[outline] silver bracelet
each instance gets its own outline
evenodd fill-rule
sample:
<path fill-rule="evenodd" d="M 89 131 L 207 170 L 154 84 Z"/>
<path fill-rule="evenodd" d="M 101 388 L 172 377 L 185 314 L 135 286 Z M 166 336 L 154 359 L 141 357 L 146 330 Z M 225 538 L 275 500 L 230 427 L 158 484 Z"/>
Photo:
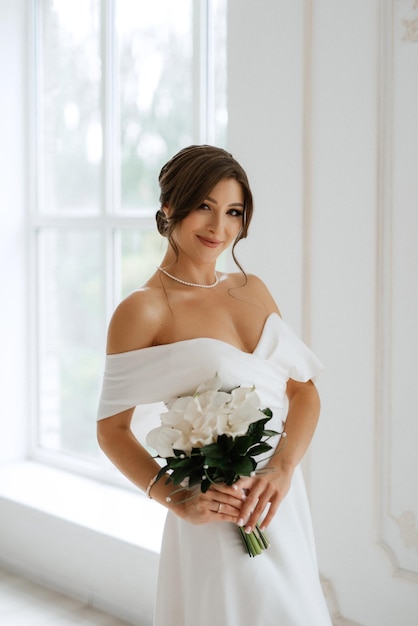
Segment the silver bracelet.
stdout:
<path fill-rule="evenodd" d="M 146 488 L 145 492 L 148 498 L 152 499 L 151 493 L 150 493 L 152 488 L 156 481 L 158 476 L 158 472 L 156 475 L 151 478 Z"/>

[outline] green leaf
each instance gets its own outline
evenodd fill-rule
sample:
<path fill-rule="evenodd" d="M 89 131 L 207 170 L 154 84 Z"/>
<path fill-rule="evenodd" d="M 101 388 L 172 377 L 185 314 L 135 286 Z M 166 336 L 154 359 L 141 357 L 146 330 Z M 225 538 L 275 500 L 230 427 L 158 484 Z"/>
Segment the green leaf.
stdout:
<path fill-rule="evenodd" d="M 273 437 L 280 434 L 278 431 L 272 430 L 264 430 L 263 432 L 263 436 L 269 437 Z"/>
<path fill-rule="evenodd" d="M 250 448 L 249 453 L 252 456 L 256 456 L 260 454 L 262 454 L 271 450 L 272 446 L 266 443 L 261 443 L 257 444 Z"/>
<path fill-rule="evenodd" d="M 196 470 L 191 473 L 189 479 L 189 487 L 194 487 L 192 486 L 200 485 L 207 482 L 210 486 L 210 480 L 202 481 L 202 477 L 203 475 L 202 471 Z"/>
<path fill-rule="evenodd" d="M 176 457 L 183 456 L 185 454 L 184 451 L 177 449 L 173 449 L 173 451 Z"/>
<path fill-rule="evenodd" d="M 190 468 L 186 467 L 186 468 L 182 467 L 184 468 L 179 468 L 175 469 L 171 475 L 171 479 L 174 484 L 178 485 L 190 475 Z"/>
<path fill-rule="evenodd" d="M 164 476 L 167 470 L 167 465 L 163 467 L 159 470 L 159 471 L 156 477 L 155 482 L 156 482 L 162 478 L 162 476 Z"/>
<path fill-rule="evenodd" d="M 204 481 L 202 481 L 201 485 L 201 489 L 202 493 L 206 493 L 210 487 L 211 486 L 211 482 L 208 480 Z"/>
<path fill-rule="evenodd" d="M 257 421 L 250 424 L 248 429 L 247 434 L 251 436 L 257 436 L 259 439 L 262 434 L 265 425 L 270 418 L 266 418 Z"/>
<path fill-rule="evenodd" d="M 237 455 L 241 455 L 246 453 L 248 449 L 254 442 L 253 437 L 247 435 L 243 436 L 240 436 L 235 439 L 233 447 L 231 449 L 231 453 Z"/>
<path fill-rule="evenodd" d="M 233 463 L 233 469 L 235 473 L 243 476 L 247 476 L 251 474 L 255 470 L 256 466 L 256 462 L 250 457 L 246 457 L 242 456 Z"/>
<path fill-rule="evenodd" d="M 229 452 L 232 447 L 233 447 L 234 443 L 234 439 L 230 436 L 223 434 L 218 437 L 216 444 L 220 446 L 219 447 L 226 452 Z"/>
<path fill-rule="evenodd" d="M 208 468 L 218 467 L 225 464 L 226 460 L 226 459 L 219 457 L 204 457 L 204 465 L 210 467 Z"/>
<path fill-rule="evenodd" d="M 173 468 L 189 467 L 193 467 L 193 464 L 189 458 L 183 459 L 175 458 L 177 459 L 173 459 L 170 463 L 170 467 Z"/>
<path fill-rule="evenodd" d="M 208 458 L 216 459 L 220 458 L 224 458 L 226 455 L 226 451 L 218 446 L 216 443 L 215 443 L 207 445 L 201 448 L 201 453 L 203 457 Z"/>

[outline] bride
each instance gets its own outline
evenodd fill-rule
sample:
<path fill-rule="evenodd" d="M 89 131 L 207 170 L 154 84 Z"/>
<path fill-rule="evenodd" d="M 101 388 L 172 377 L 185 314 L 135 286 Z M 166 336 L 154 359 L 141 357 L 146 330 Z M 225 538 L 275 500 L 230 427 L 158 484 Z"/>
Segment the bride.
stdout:
<path fill-rule="evenodd" d="M 327 626 L 331 624 L 319 581 L 312 528 L 300 464 L 314 433 L 319 414 L 319 396 L 312 379 L 322 369 L 321 363 L 281 319 L 278 307 L 263 282 L 254 275 L 246 274 L 234 256 L 236 243 L 247 235 L 253 211 L 251 190 L 244 170 L 227 151 L 205 145 L 185 147 L 162 168 L 160 175 L 160 208 L 156 215 L 158 231 L 169 241 L 163 260 L 149 280 L 117 307 L 109 326 L 106 363 L 98 417 L 98 442 L 109 458 L 137 487 L 168 509 L 161 553 L 154 625 L 163 626 Z M 254 386 L 263 403 L 274 411 L 269 428 L 280 430 L 284 419 L 288 445 L 265 462 L 267 473 L 241 478 L 232 486 L 214 483 L 206 493 L 198 492 L 188 499 L 164 480 L 154 480 L 161 467 L 144 444 L 137 440 L 130 427 L 135 406 L 192 394 L 201 383 L 218 374 L 226 391 L 239 386 Z M 250 559 L 243 549 L 236 526 L 249 534 L 258 522 L 268 533 L 271 546 L 256 558 Z M 223 273 L 216 270 L 217 258 L 230 247 L 238 272 Z"/>

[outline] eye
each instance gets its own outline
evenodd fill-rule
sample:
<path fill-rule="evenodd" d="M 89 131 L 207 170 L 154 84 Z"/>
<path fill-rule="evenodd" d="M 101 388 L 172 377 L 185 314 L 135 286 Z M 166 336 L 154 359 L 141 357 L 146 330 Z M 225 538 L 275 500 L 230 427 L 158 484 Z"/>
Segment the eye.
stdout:
<path fill-rule="evenodd" d="M 230 209 L 227 213 L 234 217 L 242 217 L 244 212 L 238 209 Z"/>
<path fill-rule="evenodd" d="M 202 203 L 199 207 L 199 209 L 206 210 L 210 210 L 210 208 L 208 204 L 204 203 Z"/>

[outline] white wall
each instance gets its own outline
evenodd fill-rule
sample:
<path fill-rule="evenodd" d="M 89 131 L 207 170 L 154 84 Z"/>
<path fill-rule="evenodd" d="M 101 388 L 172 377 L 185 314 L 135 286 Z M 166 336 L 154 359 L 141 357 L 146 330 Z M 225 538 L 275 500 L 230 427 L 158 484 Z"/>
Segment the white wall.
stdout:
<path fill-rule="evenodd" d="M 256 195 L 256 220 L 242 258 L 247 269 L 260 274 L 271 288 L 285 317 L 302 333 L 327 366 L 320 384 L 323 406 L 322 417 L 306 467 L 321 570 L 335 624 L 371 626 L 415 626 L 418 622 L 418 507 L 416 446 L 418 441 L 416 400 L 418 295 L 417 290 L 418 148 L 417 113 L 418 107 L 418 3 L 411 0 L 344 0 L 270 1 L 233 0 L 229 3 L 232 38 L 230 45 L 230 148 L 247 167 Z"/>
<path fill-rule="evenodd" d="M 302 323 L 301 301 L 303 286 L 302 268 L 303 260 L 302 248 L 304 243 L 302 225 L 304 191 L 303 186 L 304 155 L 302 149 L 304 137 L 304 47 L 304 18 L 303 3 L 298 1 L 287 2 L 239 0 L 231 0 L 229 4 L 229 67 L 228 71 L 229 149 L 247 170 L 255 199 L 255 214 L 248 239 L 237 247 L 237 256 L 243 260 L 246 270 L 266 278 L 285 317 L 290 316 L 297 327 Z"/>

